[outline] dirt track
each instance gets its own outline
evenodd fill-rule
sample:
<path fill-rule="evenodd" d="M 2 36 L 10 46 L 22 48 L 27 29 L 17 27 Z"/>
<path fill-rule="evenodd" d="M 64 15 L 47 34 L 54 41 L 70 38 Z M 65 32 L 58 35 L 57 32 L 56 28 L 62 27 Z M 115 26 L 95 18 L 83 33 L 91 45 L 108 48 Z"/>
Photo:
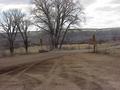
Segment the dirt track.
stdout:
<path fill-rule="evenodd" d="M 88 53 L 75 52 L 67 53 L 68 52 L 62 53 L 56 53 L 50 52 L 52 53 L 48 53 L 39 55 L 33 55 L 20 57 L 6 58 L 1 59 L 1 61 L 3 60 L 9 61 L 10 66 L 11 65 L 14 64 L 10 61 L 13 60 L 15 66 L 15 60 L 17 63 L 18 64 L 28 63 L 25 60 L 29 59 L 31 61 L 29 62 L 33 62 L 34 59 L 38 63 L 30 63 L 22 66 L 21 67 L 17 67 L 14 69 L 8 72 L 0 74 L 0 90 L 120 90 L 120 59 L 117 57 L 113 57 L 109 56 L 92 54 Z M 3 64 L 2 68 L 8 66 L 4 66 Z M 20 63 L 22 61 L 21 60 L 24 62 Z"/>
<path fill-rule="evenodd" d="M 44 60 L 54 59 L 55 58 L 63 56 L 65 54 L 60 53 L 56 54 L 53 52 L 48 52 L 50 53 L 46 53 L 42 54 L 44 53 L 32 55 L 26 55 L 16 56 L 12 57 L 0 58 L 0 73 L 2 73 L 1 70 L 10 68 L 23 65 L 28 64 L 34 63 L 38 63 Z"/>

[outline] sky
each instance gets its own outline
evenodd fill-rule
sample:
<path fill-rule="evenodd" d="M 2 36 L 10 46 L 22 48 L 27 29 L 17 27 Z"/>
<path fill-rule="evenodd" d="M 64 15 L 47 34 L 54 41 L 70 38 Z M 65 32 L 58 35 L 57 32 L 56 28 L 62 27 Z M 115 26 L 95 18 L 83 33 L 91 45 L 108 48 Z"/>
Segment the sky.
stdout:
<path fill-rule="evenodd" d="M 0 0 L 0 9 L 1 13 L 3 10 L 7 10 L 17 8 L 18 9 L 22 9 L 22 11 L 27 12 L 29 12 L 31 7 L 32 7 L 31 0 Z"/>
<path fill-rule="evenodd" d="M 82 0 L 80 1 L 84 8 L 84 10 L 86 17 L 86 21 L 83 25 L 82 23 L 82 27 L 87 28 L 107 28 L 116 27 L 120 27 L 120 0 Z M 1 11 L 14 8 L 22 9 L 25 12 L 29 12 L 30 8 L 33 6 L 30 2 L 32 1 L 28 0 L 0 0 L 0 11 Z"/>
<path fill-rule="evenodd" d="M 82 5 L 83 4 L 86 15 L 87 20 L 84 26 L 84 27 L 88 27 L 89 29 L 89 27 L 98 28 L 107 28 L 116 27 L 120 27 L 120 0 L 81 0 Z"/>

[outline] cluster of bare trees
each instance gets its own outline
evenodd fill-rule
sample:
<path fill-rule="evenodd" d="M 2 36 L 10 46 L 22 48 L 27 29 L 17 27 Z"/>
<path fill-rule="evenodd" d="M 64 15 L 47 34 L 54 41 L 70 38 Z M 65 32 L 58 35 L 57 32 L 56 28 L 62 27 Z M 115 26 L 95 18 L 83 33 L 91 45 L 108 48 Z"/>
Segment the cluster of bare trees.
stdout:
<path fill-rule="evenodd" d="M 34 10 L 35 25 L 40 29 L 43 30 L 49 34 L 51 45 L 52 46 L 51 49 L 59 48 L 59 49 L 61 48 L 64 41 L 65 37 L 71 26 L 75 25 L 76 24 L 82 20 L 83 14 L 81 6 L 76 4 L 74 0 L 34 0 L 34 2 L 33 2 L 35 5 L 36 6 Z"/>
<path fill-rule="evenodd" d="M 39 29 L 44 31 L 49 35 L 50 41 L 51 49 L 61 48 L 64 41 L 65 37 L 67 33 L 73 25 L 80 23 L 84 17 L 84 15 L 81 8 L 80 4 L 75 4 L 77 3 L 73 0 L 33 0 L 35 7 L 33 10 L 33 21 L 31 22 L 35 22 L 33 24 L 39 28 Z M 9 48 L 12 55 L 14 52 L 14 43 L 18 32 L 20 33 L 23 40 L 24 46 L 27 54 L 28 50 L 28 27 L 29 27 L 31 23 L 27 18 L 26 20 L 26 16 L 21 10 L 13 9 L 15 10 L 11 10 L 3 12 L 3 18 L 1 21 L 1 26 L 3 30 L 6 34 L 7 35 L 4 35 L 5 39 L 6 37 L 9 44 Z"/>
<path fill-rule="evenodd" d="M 10 52 L 12 55 L 14 52 L 14 45 L 16 37 L 18 32 L 21 34 L 24 44 L 25 50 L 26 48 L 26 54 L 28 50 L 28 33 L 27 35 L 28 31 L 28 27 L 30 26 L 30 21 L 26 19 L 26 15 L 24 13 L 23 14 L 21 10 L 15 9 L 11 9 L 13 10 L 5 11 L 2 13 L 2 19 L 0 23 L 2 31 L 1 35 L 7 39 Z"/>

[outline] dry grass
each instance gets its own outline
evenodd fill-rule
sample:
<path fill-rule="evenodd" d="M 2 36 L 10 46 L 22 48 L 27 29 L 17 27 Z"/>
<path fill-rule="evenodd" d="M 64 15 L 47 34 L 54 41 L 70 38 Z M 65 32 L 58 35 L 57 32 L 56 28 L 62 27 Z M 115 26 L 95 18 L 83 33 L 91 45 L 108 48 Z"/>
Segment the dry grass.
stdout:
<path fill-rule="evenodd" d="M 63 45 L 62 49 L 65 50 L 76 50 L 87 49 L 91 49 L 92 47 L 92 45 L 84 44 L 65 44 L 67 45 Z"/>
<path fill-rule="evenodd" d="M 97 49 L 98 53 L 103 54 L 105 54 L 115 56 L 120 56 L 120 43 L 116 42 L 111 42 L 109 43 L 97 44 Z M 62 50 L 87 50 L 91 52 L 92 50 L 93 52 L 93 46 L 89 44 L 65 44 L 64 46 L 63 44 Z M 49 51 L 48 47 L 47 46 L 43 46 L 42 48 L 39 46 L 32 46 L 34 47 L 29 47 L 29 51 L 28 49 L 29 54 L 39 53 L 41 51 L 39 50 L 44 51 Z M 21 48 L 15 49 L 15 54 L 26 54 L 25 51 L 25 50 L 22 46 Z M 10 55 L 9 52 L 9 50 L 2 50 L 0 53 L 0 57 L 5 57 Z"/>
<path fill-rule="evenodd" d="M 113 56 L 120 56 L 120 43 L 116 42 L 112 43 L 107 43 L 99 45 L 98 45 L 97 49 L 98 47 L 98 52 L 102 54 L 105 54 Z"/>

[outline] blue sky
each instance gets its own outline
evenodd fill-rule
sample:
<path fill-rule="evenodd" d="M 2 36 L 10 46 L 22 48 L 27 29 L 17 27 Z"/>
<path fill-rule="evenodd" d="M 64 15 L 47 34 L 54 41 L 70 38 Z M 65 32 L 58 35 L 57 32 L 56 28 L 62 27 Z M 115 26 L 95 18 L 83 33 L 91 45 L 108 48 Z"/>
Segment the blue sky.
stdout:
<path fill-rule="evenodd" d="M 99 28 L 120 27 L 120 0 L 80 0 L 82 5 L 83 5 L 84 9 L 85 14 L 86 12 L 86 16 L 87 20 L 86 23 L 82 25 L 84 27 Z M 8 9 L 17 8 L 21 9 L 26 12 L 29 12 L 30 8 L 32 8 L 33 5 L 29 3 L 32 1 L 28 0 L 0 0 L 0 11 Z"/>

